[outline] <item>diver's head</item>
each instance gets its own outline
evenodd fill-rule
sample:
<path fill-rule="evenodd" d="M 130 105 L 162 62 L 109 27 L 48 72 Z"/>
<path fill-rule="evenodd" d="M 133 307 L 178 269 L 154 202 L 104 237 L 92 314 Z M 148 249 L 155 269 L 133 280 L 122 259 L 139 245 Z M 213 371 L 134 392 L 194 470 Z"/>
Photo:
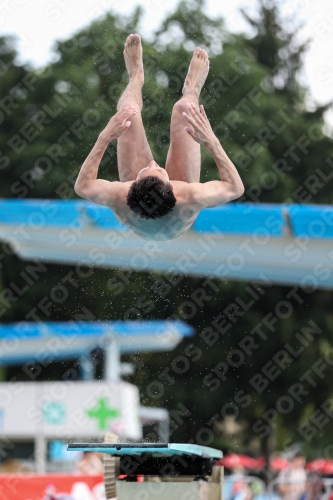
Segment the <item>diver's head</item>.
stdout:
<path fill-rule="evenodd" d="M 140 215 L 140 217 L 148 219 L 154 219 L 162 217 L 169 213 L 174 207 L 176 203 L 176 199 L 174 195 L 172 186 L 168 175 L 165 169 L 161 168 L 153 159 L 146 167 L 139 171 L 137 178 L 130 187 L 127 197 L 127 203 L 131 210 Z"/>

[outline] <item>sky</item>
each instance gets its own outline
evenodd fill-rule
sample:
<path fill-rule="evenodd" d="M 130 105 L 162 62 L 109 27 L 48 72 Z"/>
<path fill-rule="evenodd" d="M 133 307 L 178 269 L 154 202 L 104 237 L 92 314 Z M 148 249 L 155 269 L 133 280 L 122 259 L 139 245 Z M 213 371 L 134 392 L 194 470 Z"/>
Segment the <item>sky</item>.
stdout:
<path fill-rule="evenodd" d="M 52 60 L 52 48 L 56 39 L 65 39 L 109 10 L 124 14 L 132 12 L 136 5 L 142 5 L 145 11 L 140 33 L 148 37 L 160 24 L 164 17 L 175 9 L 180 0 L 6 0 L 2 0 L 0 15 L 0 35 L 10 34 L 18 36 L 19 61 L 24 63 L 28 62 L 35 67 L 42 66 Z M 305 57 L 305 67 L 300 79 L 310 88 L 309 103 L 324 104 L 333 99 L 333 3 L 329 0 L 280 0 L 283 15 L 300 21 L 303 25 L 299 40 L 312 39 L 311 45 Z M 251 13 L 256 13 L 257 0 L 206 0 L 206 12 L 212 16 L 221 15 L 225 18 L 227 28 L 232 32 L 250 32 L 238 9 L 244 8 Z M 329 122 L 333 127 L 333 110 L 326 115 Z"/>

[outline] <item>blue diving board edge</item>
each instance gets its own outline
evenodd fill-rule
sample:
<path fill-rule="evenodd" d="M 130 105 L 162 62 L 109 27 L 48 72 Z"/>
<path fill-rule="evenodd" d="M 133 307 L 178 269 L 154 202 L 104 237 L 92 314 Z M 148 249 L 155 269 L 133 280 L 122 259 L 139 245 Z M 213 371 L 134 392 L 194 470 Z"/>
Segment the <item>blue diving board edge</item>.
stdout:
<path fill-rule="evenodd" d="M 198 215 L 192 227 L 199 232 L 212 233 L 222 233 L 238 235 L 258 233 L 259 238 L 262 233 L 272 236 L 283 236 L 284 228 L 286 222 L 284 214 L 285 208 L 283 205 L 269 204 L 229 203 L 218 207 L 202 210 Z"/>
<path fill-rule="evenodd" d="M 259 238 L 261 234 L 278 237 L 282 237 L 289 221 L 290 229 L 295 237 L 306 236 L 312 238 L 333 238 L 333 205 L 319 205 L 233 202 L 218 207 L 202 210 L 198 215 L 190 231 L 201 233 L 222 233 L 235 235 L 258 234 Z M 58 227 L 70 229 L 86 227 L 92 227 L 104 230 L 129 230 L 123 224 L 119 222 L 114 213 L 107 207 L 97 205 L 91 202 L 80 200 L 32 199 L 0 199 L 0 225 L 27 225 L 28 227 L 40 229 L 45 227 L 54 228 Z"/>
<path fill-rule="evenodd" d="M 162 456 L 178 455 L 187 456 L 193 456 L 193 455 L 204 458 L 220 459 L 223 455 L 221 451 L 213 448 L 197 445 L 189 444 L 167 443 L 115 443 L 111 444 L 97 443 L 71 443 L 67 446 L 68 451 L 93 451 L 103 453 L 107 453 L 113 456 L 131 455 L 135 456 L 148 453 L 153 455 Z"/>
<path fill-rule="evenodd" d="M 117 321 L 67 322 L 20 322 L 0 325 L 0 341 L 12 341 L 18 347 L 14 349 L 4 349 L 0 356 L 0 364 L 5 366 L 23 364 L 27 362 L 37 362 L 35 363 L 73 359 L 85 355 L 96 347 L 107 348 L 108 342 L 111 338 L 116 342 L 122 354 L 127 354 L 136 350 L 147 352 L 153 351 L 166 350 L 173 348 L 182 338 L 192 336 L 195 332 L 194 328 L 180 320 L 147 320 L 125 321 Z"/>
<path fill-rule="evenodd" d="M 91 202 L 74 200 L 34 199 L 21 200 L 15 199 L 0 199 L 0 224 L 26 224 L 31 227 L 40 228 L 44 226 L 57 227 L 57 226 L 73 228 L 80 228 L 84 226 L 93 226 L 101 228 L 105 228 L 127 230 L 128 228 L 120 223 L 112 211 L 107 207 L 98 205 Z"/>
<path fill-rule="evenodd" d="M 23 340 L 56 337 L 60 332 L 62 337 L 77 337 L 94 336 L 98 337 L 106 333 L 111 333 L 116 336 L 127 337 L 133 337 L 144 334 L 147 335 L 153 335 L 165 333 L 168 328 L 172 329 L 182 336 L 192 336 L 194 333 L 194 329 L 182 321 L 178 320 L 144 320 L 130 321 L 114 320 L 116 321 L 70 322 L 53 321 L 49 322 L 24 322 L 12 323 L 0 325 L 0 339 L 11 338 Z"/>

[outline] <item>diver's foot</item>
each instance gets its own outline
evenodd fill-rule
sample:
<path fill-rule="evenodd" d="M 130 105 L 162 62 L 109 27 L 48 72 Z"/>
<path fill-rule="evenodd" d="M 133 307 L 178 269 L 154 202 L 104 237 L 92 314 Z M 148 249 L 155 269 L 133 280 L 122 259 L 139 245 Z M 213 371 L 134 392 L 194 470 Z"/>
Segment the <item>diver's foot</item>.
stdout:
<path fill-rule="evenodd" d="M 207 52 L 199 47 L 197 47 L 194 51 L 193 55 L 185 81 L 183 89 L 183 95 L 195 92 L 199 98 L 201 90 L 204 84 L 209 71 L 209 60 Z"/>
<path fill-rule="evenodd" d="M 142 55 L 142 48 L 141 39 L 140 35 L 136 34 L 130 34 L 127 38 L 125 43 L 124 50 L 124 56 L 126 68 L 128 72 L 130 80 L 134 80 L 140 83 L 144 84 L 144 75 Z"/>

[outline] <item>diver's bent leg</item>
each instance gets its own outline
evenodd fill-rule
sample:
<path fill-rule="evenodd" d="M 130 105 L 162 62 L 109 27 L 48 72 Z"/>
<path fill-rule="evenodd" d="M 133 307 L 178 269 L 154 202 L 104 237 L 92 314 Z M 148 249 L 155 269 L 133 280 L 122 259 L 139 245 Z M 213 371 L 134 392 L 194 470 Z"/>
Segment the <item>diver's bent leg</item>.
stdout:
<path fill-rule="evenodd" d="M 194 52 L 184 84 L 183 92 L 183 96 L 174 106 L 171 118 L 170 133 L 170 146 L 167 159 L 166 168 L 168 174 L 171 180 L 177 180 L 191 183 L 194 182 L 200 182 L 200 170 L 201 166 L 200 145 L 194 141 L 192 137 L 186 132 L 185 127 L 189 126 L 188 122 L 182 115 L 183 112 L 187 112 L 187 105 L 192 102 L 199 110 L 199 96 L 209 71 L 209 61 L 207 52 L 201 48 L 197 47 Z"/>
<path fill-rule="evenodd" d="M 125 90 L 119 100 L 117 108 L 118 111 L 126 107 L 135 107 L 139 113 L 130 117 L 131 126 L 124 131 L 117 141 L 117 147 L 119 178 L 122 182 L 135 180 L 140 170 L 148 165 L 153 158 L 146 136 L 142 121 L 141 112 L 143 104 L 142 97 L 142 88 L 144 80 L 143 73 L 141 40 L 139 35 L 130 35 L 127 39 L 125 45 L 124 54 L 126 66 L 129 73 L 130 80 Z"/>
<path fill-rule="evenodd" d="M 192 137 L 186 132 L 185 127 L 188 126 L 188 121 L 181 114 L 188 111 L 187 103 L 194 103 L 197 108 L 199 108 L 198 99 L 197 95 L 193 92 L 187 93 L 174 105 L 171 118 L 170 131 L 170 144 L 166 164 L 166 170 L 171 180 L 177 180 L 191 183 L 194 182 L 200 182 L 201 156 L 200 151 L 200 145 L 194 141 Z"/>

